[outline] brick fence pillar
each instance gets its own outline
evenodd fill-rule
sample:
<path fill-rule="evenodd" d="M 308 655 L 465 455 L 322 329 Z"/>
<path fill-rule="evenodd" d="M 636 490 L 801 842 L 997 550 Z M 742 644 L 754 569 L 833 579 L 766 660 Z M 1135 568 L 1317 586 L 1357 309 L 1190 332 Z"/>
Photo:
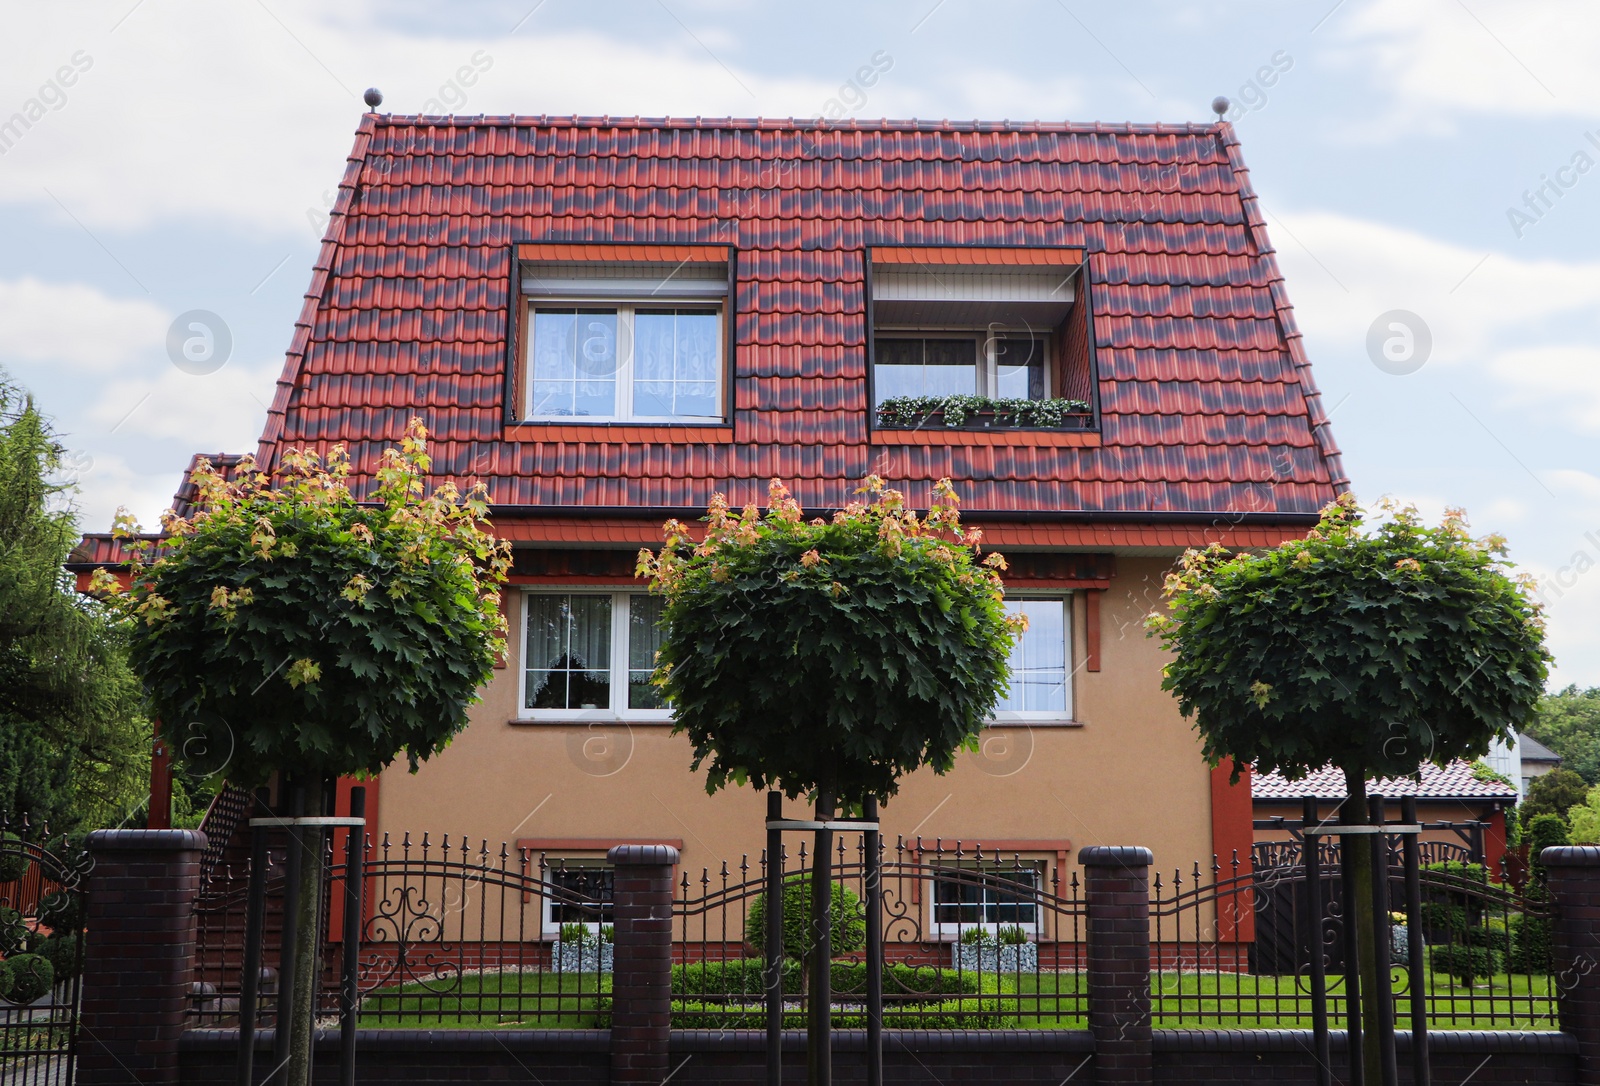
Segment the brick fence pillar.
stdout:
<path fill-rule="evenodd" d="M 178 1048 L 193 971 L 196 938 L 195 901 L 199 888 L 200 860 L 207 838 L 195 830 L 98 830 L 86 840 L 92 863 L 86 886 L 86 928 L 79 1027 L 78 1086 L 171 1086 L 178 1082 Z"/>
<path fill-rule="evenodd" d="M 611 1022 L 612 1084 L 662 1083 L 669 1074 L 673 872 L 679 858 L 678 849 L 663 845 L 619 845 L 608 850 L 608 861 L 614 866 L 613 917 L 614 958 Z"/>
<path fill-rule="evenodd" d="M 1088 957 L 1087 971 L 1089 1024 L 1095 1043 L 1096 1082 L 1104 1086 L 1153 1082 L 1148 872 L 1153 859 L 1151 851 L 1140 847 L 1092 846 L 1081 849 L 1078 860 L 1085 870 L 1085 898 Z"/>
<path fill-rule="evenodd" d="M 1556 907 L 1552 948 L 1560 1028 L 1578 1040 L 1579 1086 L 1600 1086 L 1600 846 L 1567 846 L 1546 848 L 1539 855 L 1548 873 L 1549 888 Z"/>

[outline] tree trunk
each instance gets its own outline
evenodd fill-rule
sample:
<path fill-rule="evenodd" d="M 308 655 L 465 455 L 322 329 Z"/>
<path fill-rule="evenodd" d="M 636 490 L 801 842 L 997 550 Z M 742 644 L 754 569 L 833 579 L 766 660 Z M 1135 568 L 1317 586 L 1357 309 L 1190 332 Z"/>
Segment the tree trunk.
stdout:
<path fill-rule="evenodd" d="M 1359 961 L 1355 964 L 1361 987 L 1362 1059 L 1364 1082 L 1369 1086 L 1382 1084 L 1383 1056 L 1378 1042 L 1382 1034 L 1379 1021 L 1380 1002 L 1376 997 L 1377 985 L 1389 982 L 1389 977 L 1378 977 L 1376 945 L 1379 930 L 1373 907 L 1372 835 L 1355 835 L 1342 837 L 1341 855 L 1344 862 L 1351 865 L 1354 901 L 1345 902 L 1347 915 L 1355 921 Z M 1347 769 L 1345 773 L 1347 791 L 1345 823 L 1364 826 L 1369 822 L 1364 772 Z M 1387 937 L 1387 926 L 1382 930 Z"/>
<path fill-rule="evenodd" d="M 321 939 L 320 913 L 324 889 L 323 826 L 295 826 L 290 831 L 291 840 L 301 857 L 293 979 L 290 1008 L 288 1061 L 283 1086 L 311 1086 L 316 1005 L 315 1000 L 320 969 L 319 950 Z M 307 774 L 303 777 L 306 799 L 306 815 L 319 816 L 324 813 L 324 780 L 321 774 Z"/>

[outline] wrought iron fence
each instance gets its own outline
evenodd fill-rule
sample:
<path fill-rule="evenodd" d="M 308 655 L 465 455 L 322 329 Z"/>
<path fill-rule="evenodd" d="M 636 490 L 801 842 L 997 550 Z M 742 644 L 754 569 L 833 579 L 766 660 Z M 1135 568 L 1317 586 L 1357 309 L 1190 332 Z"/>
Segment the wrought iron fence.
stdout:
<path fill-rule="evenodd" d="M 47 826 L 34 829 L 26 824 L 5 827 L 6 835 L 0 838 L 0 1064 L 0 1082 L 10 1086 L 62 1086 L 72 1083 L 77 1050 L 77 1029 L 83 949 L 83 882 L 88 870 L 87 856 L 66 840 L 51 841 Z"/>
<path fill-rule="evenodd" d="M 1152 1005 L 1155 1027 L 1313 1028 L 1318 997 L 1318 963 L 1327 1014 L 1339 1021 L 1346 1005 L 1347 909 L 1336 849 L 1324 841 L 1319 849 L 1320 871 L 1309 876 L 1302 849 L 1296 848 L 1298 862 L 1252 869 L 1233 856 L 1228 863 L 1157 873 L 1152 882 Z M 1429 1026 L 1446 1029 L 1557 1029 L 1556 984 L 1551 957 L 1551 906 L 1536 895 L 1524 896 L 1492 880 L 1485 866 L 1452 860 L 1419 865 L 1420 916 L 1410 915 L 1400 853 L 1392 848 L 1385 881 L 1389 908 L 1378 912 L 1379 937 L 1388 944 L 1395 1022 L 1410 1026 L 1413 984 L 1421 984 Z M 1414 974 L 1407 961 L 1412 938 L 1422 940 L 1422 969 Z"/>
<path fill-rule="evenodd" d="M 1047 859 L 970 844 L 900 840 L 880 846 L 883 947 L 882 1023 L 885 1028 L 1081 1028 L 1086 1021 L 1082 903 L 1078 878 Z M 767 1024 L 764 968 L 767 853 L 681 877 L 674 909 L 675 962 L 672 973 L 672 1021 L 679 1028 L 761 1028 Z M 830 1021 L 841 1027 L 863 1027 L 867 1014 L 866 904 L 869 869 L 865 836 L 838 836 L 834 845 Z M 784 883 L 783 1023 L 786 1029 L 804 1026 L 811 1006 L 806 964 L 812 944 L 807 913 L 814 863 L 804 842 L 791 855 L 786 848 L 777 858 Z"/>

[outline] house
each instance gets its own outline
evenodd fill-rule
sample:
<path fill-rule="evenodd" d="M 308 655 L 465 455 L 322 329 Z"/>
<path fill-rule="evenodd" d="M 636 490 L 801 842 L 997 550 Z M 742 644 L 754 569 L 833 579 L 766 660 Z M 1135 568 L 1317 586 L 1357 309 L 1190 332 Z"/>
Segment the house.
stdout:
<path fill-rule="evenodd" d="M 426 420 L 437 479 L 488 483 L 495 531 L 515 544 L 515 569 L 504 598 L 511 647 L 462 736 L 414 775 L 396 765 L 372 785 L 375 832 L 504 841 L 592 872 L 615 842 L 672 842 L 690 871 L 761 853 L 765 800 L 750 790 L 709 795 L 650 686 L 657 605 L 632 573 L 637 549 L 659 543 L 665 518 L 694 520 L 717 491 L 735 505 L 764 501 L 769 478 L 783 479 L 811 516 L 841 507 L 873 472 L 925 507 L 936 480 L 953 478 L 967 517 L 1009 561 L 1008 604 L 1032 622 L 1015 658 L 1019 680 L 975 751 L 946 776 L 917 772 L 884 807 L 886 838 L 981 845 L 1017 856 L 1041 879 L 1067 875 L 1087 843 L 1146 844 L 1162 868 L 1251 851 L 1251 791 L 1203 763 L 1198 738 L 1161 687 L 1162 648 L 1141 627 L 1184 548 L 1268 546 L 1303 534 L 1347 483 L 1236 135 L 1229 124 L 1148 125 L 513 117 L 406 117 L 373 114 L 362 118 L 257 452 L 270 465 L 289 447 L 348 445 L 360 487 L 413 415 Z M 952 394 L 1052 402 L 1048 425 L 1023 425 L 978 403 L 968 419 L 878 411 L 889 399 Z M 108 540 L 88 538 L 79 564 L 115 561 Z"/>
<path fill-rule="evenodd" d="M 1458 759 L 1443 767 L 1429 763 L 1422 765 L 1418 780 L 1406 778 L 1370 779 L 1366 784 L 1368 797 L 1384 796 L 1385 821 L 1402 822 L 1400 799 L 1415 796 L 1425 861 L 1461 860 L 1489 864 L 1494 871 L 1507 851 L 1506 812 L 1519 801 L 1516 786 L 1473 763 Z M 1275 772 L 1254 775 L 1251 782 L 1256 831 L 1258 863 L 1279 854 L 1277 847 L 1296 840 L 1303 821 L 1303 797 L 1314 797 L 1320 804 L 1319 818 L 1332 820 L 1348 793 L 1342 769 L 1328 766 L 1294 782 Z"/>
<path fill-rule="evenodd" d="M 1517 743 L 1520 754 L 1520 793 L 1524 798 L 1534 779 L 1544 775 L 1561 766 L 1562 758 L 1548 747 L 1528 735 L 1519 733 Z"/>

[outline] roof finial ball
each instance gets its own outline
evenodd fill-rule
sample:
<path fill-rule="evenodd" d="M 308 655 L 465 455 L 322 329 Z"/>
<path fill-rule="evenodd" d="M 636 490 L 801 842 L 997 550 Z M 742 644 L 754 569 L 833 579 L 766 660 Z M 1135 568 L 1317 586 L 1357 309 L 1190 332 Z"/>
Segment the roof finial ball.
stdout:
<path fill-rule="evenodd" d="M 1218 96 L 1211 102 L 1211 109 L 1217 116 L 1220 121 L 1232 106 L 1230 100 L 1224 96 Z M 369 94 L 374 93 L 369 90 Z"/>
<path fill-rule="evenodd" d="M 376 110 L 381 104 L 383 100 L 383 96 L 380 90 L 375 87 L 368 87 L 364 93 L 363 100 L 370 110 Z"/>

